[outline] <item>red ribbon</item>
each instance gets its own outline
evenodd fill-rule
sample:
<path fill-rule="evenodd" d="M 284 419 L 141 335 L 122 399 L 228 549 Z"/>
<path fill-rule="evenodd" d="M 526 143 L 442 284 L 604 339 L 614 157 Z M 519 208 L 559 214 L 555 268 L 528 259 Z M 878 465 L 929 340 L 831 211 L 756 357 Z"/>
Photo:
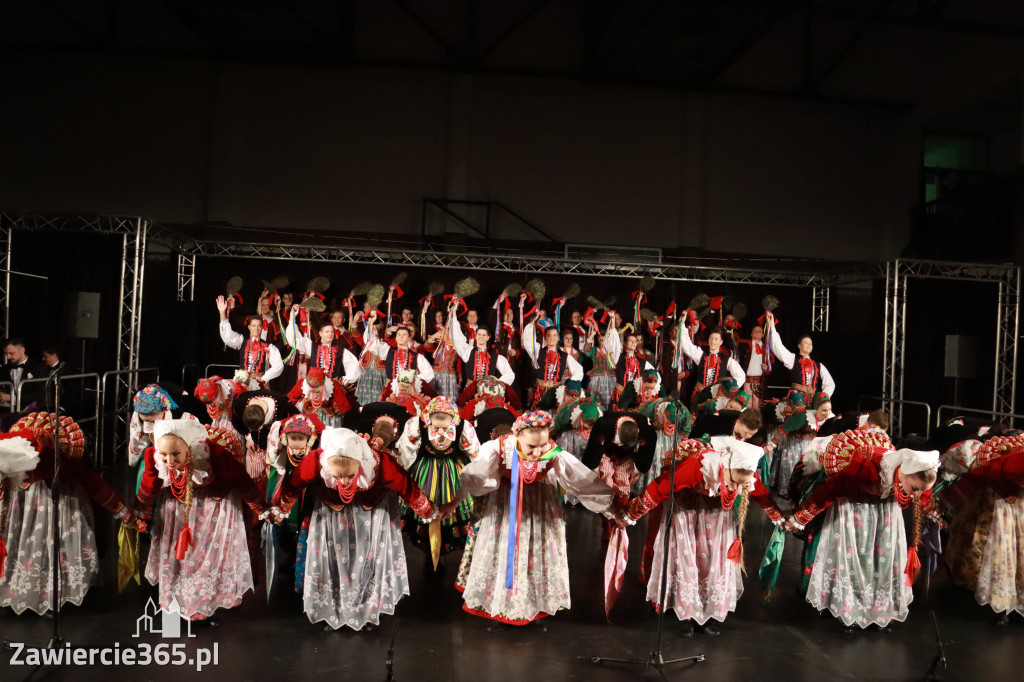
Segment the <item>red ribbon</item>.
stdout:
<path fill-rule="evenodd" d="M 468 307 L 463 299 L 459 298 L 458 303 L 457 309 L 461 311 L 456 313 L 457 316 L 461 316 L 468 312 Z M 455 296 L 455 294 L 449 294 L 442 297 L 450 303 Z"/>
<path fill-rule="evenodd" d="M 737 564 L 740 562 L 741 550 L 742 546 L 739 536 L 731 543 L 727 553 L 727 558 Z"/>
<path fill-rule="evenodd" d="M 918 556 L 918 549 L 916 546 L 912 546 L 908 548 L 907 557 L 907 562 L 905 571 L 906 577 L 906 586 L 912 586 L 915 574 L 921 567 L 921 563 Z"/>
<path fill-rule="evenodd" d="M 671 317 L 675 315 L 676 310 L 677 306 L 675 301 L 672 301 L 666 309 L 664 317 Z"/>
<path fill-rule="evenodd" d="M 187 552 L 194 544 L 189 524 L 187 522 L 180 532 L 177 541 L 175 551 L 175 556 L 178 561 L 183 561 Z"/>
<path fill-rule="evenodd" d="M 0 578 L 4 577 L 5 562 L 7 554 L 7 549 L 5 541 L 0 537 Z"/>
<path fill-rule="evenodd" d="M 392 297 L 391 295 L 392 300 L 396 300 L 402 298 L 404 294 L 403 290 L 397 285 L 394 285 L 392 292 Z"/>

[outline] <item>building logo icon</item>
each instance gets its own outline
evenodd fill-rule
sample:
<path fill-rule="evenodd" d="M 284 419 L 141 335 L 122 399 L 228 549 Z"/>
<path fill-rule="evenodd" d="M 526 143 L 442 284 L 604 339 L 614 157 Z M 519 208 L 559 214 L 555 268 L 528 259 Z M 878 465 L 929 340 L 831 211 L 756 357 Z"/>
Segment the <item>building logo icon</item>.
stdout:
<path fill-rule="evenodd" d="M 143 615 L 137 619 L 136 633 L 132 636 L 137 638 L 143 633 L 160 634 L 162 638 L 179 638 L 183 637 L 190 638 L 196 636 L 191 630 L 191 621 L 181 616 L 180 607 L 175 597 L 166 610 L 158 608 L 151 596 L 147 602 Z M 182 628 L 182 622 L 186 624 Z"/>

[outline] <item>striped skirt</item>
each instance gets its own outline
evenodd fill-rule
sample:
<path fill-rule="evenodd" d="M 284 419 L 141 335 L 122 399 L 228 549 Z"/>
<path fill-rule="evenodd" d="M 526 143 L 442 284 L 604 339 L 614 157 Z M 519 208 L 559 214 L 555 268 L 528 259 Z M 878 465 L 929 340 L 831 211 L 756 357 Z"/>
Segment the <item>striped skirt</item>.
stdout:
<path fill-rule="evenodd" d="M 438 457 L 418 457 L 409 470 L 409 474 L 435 507 L 440 507 L 454 499 L 458 489 L 460 472 L 470 460 L 468 456 L 461 454 L 456 458 Z M 473 514 L 473 497 L 468 497 L 459 504 L 453 515 L 441 521 L 441 554 L 464 548 L 469 525 Z M 430 548 L 428 526 L 414 513 L 403 504 L 403 529 L 412 543 L 429 554 Z"/>

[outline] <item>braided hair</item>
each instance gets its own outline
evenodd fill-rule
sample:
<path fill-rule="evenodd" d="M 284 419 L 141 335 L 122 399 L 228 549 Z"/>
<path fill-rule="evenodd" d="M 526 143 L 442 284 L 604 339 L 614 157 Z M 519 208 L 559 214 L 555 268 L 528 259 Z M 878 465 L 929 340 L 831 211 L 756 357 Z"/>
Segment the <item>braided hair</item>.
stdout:
<path fill-rule="evenodd" d="M 747 574 L 744 561 L 743 545 L 742 540 L 745 523 L 750 501 L 750 494 L 748 489 L 744 486 L 741 495 L 737 512 L 737 537 L 739 541 L 739 550 L 740 554 L 739 563 L 743 576 Z"/>

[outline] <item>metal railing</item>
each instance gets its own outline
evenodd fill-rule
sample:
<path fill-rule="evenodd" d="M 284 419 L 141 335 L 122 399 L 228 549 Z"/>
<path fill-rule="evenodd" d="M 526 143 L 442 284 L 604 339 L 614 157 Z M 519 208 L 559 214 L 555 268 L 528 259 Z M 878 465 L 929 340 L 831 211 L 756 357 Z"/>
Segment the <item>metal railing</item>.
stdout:
<path fill-rule="evenodd" d="M 38 377 L 27 379 L 19 383 L 16 392 L 15 411 L 20 412 L 24 407 L 22 398 L 24 387 L 29 384 L 48 384 L 52 382 L 52 376 Z M 70 375 L 60 375 L 60 381 L 62 385 L 66 382 L 74 380 L 79 380 L 84 384 L 86 379 L 93 378 L 95 381 L 93 392 L 97 399 L 97 404 L 100 391 L 99 383 L 100 379 L 98 373 L 82 373 Z M 72 415 L 77 423 L 87 423 L 90 421 L 98 421 L 98 416 L 90 417 L 84 417 L 80 418 L 76 415 Z M 44 397 L 45 403 L 39 406 L 39 410 L 51 411 L 48 398 Z M 63 401 L 65 410 L 68 404 Z M 98 415 L 98 409 L 95 413 Z"/>
<path fill-rule="evenodd" d="M 99 434 L 101 427 L 101 398 L 100 377 L 98 373 L 79 373 L 81 374 L 61 375 L 59 379 L 61 386 L 59 404 L 62 413 L 71 416 L 80 427 L 93 422 L 95 430 L 93 435 L 97 444 L 99 443 Z M 67 393 L 64 387 L 65 382 L 80 382 L 82 386 L 81 395 L 84 396 L 88 393 L 86 381 L 92 379 L 92 394 L 94 401 L 94 405 L 91 416 L 80 416 L 77 409 L 74 414 L 68 410 L 69 402 L 65 397 Z M 44 404 L 37 407 L 42 411 L 51 412 L 56 405 L 52 405 L 49 396 L 45 394 L 53 380 L 52 376 L 27 379 L 18 384 L 16 395 L 17 412 L 21 412 L 23 407 L 22 399 L 24 387 L 28 384 L 44 384 Z M 98 467 L 100 463 L 100 447 L 94 447 L 90 463 Z M 84 404 L 77 407 L 84 408 Z"/>
<path fill-rule="evenodd" d="M 924 431 L 924 436 L 926 440 L 930 440 L 932 425 L 932 409 L 930 404 L 926 402 L 902 399 L 896 399 L 878 396 L 862 396 L 858 397 L 858 411 L 860 411 L 862 401 L 867 400 L 879 402 L 883 405 L 888 405 L 887 409 L 891 416 L 893 412 L 892 406 L 896 404 L 903 406 L 923 407 L 925 412 Z M 892 436 L 903 438 L 902 420 L 892 425 L 895 430 Z"/>
<path fill-rule="evenodd" d="M 203 377 L 210 377 L 210 370 L 213 368 L 226 368 L 232 370 L 231 376 L 233 376 L 235 371 L 239 369 L 239 365 L 235 364 L 211 363 L 206 366 L 204 370 Z M 230 376 L 227 378 L 231 378 Z"/>
<path fill-rule="evenodd" d="M 112 413 L 107 413 L 108 380 L 112 377 L 127 377 L 136 376 L 145 373 L 155 373 L 155 381 L 159 381 L 159 369 L 155 367 L 146 367 L 133 369 L 106 372 L 101 376 L 100 385 L 100 416 L 98 428 L 97 447 L 97 461 L 99 466 L 106 466 L 113 463 L 115 459 L 107 456 L 105 423 L 108 417 L 113 416 L 115 421 L 115 427 L 123 426 L 123 428 L 115 428 L 113 444 L 109 452 L 117 452 L 124 444 L 119 439 L 127 436 L 130 417 L 126 414 Z M 133 395 L 138 386 L 129 381 L 127 385 L 129 395 Z"/>
<path fill-rule="evenodd" d="M 200 367 L 199 363 L 189 363 L 182 366 L 181 379 L 181 385 L 184 390 L 189 390 L 190 382 L 187 382 L 187 375 L 190 368 L 195 368 L 198 373 L 198 367 Z"/>
<path fill-rule="evenodd" d="M 964 413 L 975 414 L 989 417 L 995 420 L 996 417 L 1008 417 L 1011 422 L 1007 425 L 1013 428 L 1017 420 L 1024 420 L 1024 415 L 1016 413 L 999 412 L 988 409 L 972 408 L 967 408 L 954 405 L 943 404 L 937 408 L 935 424 L 936 428 L 943 423 L 942 416 L 944 411 L 952 411 L 956 414 Z"/>

